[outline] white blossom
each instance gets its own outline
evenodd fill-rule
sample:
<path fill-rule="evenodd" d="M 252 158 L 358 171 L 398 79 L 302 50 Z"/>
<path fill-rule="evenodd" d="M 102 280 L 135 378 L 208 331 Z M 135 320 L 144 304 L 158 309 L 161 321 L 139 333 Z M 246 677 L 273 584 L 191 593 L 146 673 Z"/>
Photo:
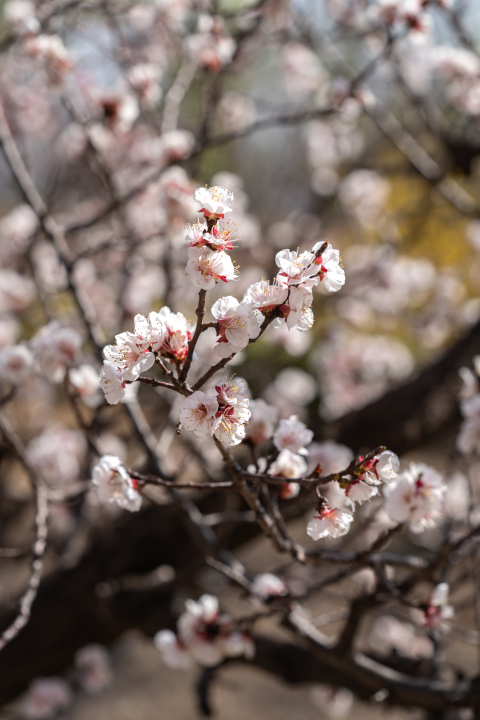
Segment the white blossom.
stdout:
<path fill-rule="evenodd" d="M 122 372 L 124 380 L 135 381 L 141 373 L 146 371 L 151 368 L 155 361 L 155 356 L 149 349 L 149 341 L 143 338 L 139 338 L 135 333 L 125 332 L 116 336 L 116 342 L 115 346 L 109 345 L 104 348 L 104 353 L 105 359 L 111 362 Z"/>
<path fill-rule="evenodd" d="M 408 523 L 412 532 L 418 533 L 435 524 L 435 519 L 439 517 L 443 494 L 446 488 L 441 475 L 436 471 L 424 463 L 415 463 L 411 462 L 407 469 L 383 489 L 386 496 L 385 509 L 391 519 L 399 523 Z"/>
<path fill-rule="evenodd" d="M 333 248 L 329 243 L 322 254 L 315 259 L 315 263 L 321 267 L 318 276 L 319 280 L 322 281 L 326 289 L 330 292 L 338 292 L 345 283 L 345 272 L 341 264 L 340 255 L 339 251 Z M 317 242 L 312 249 L 312 253 L 316 254 L 323 244 L 322 242 Z"/>
<path fill-rule="evenodd" d="M 0 349 L 0 378 L 14 385 L 20 384 L 26 381 L 33 371 L 34 359 L 30 350 L 24 345 L 17 345 L 13 346 L 7 346 Z"/>
<path fill-rule="evenodd" d="M 410 623 L 403 622 L 391 615 L 382 615 L 374 620 L 370 634 L 369 643 L 372 650 L 383 656 L 389 656 L 393 649 L 401 656 L 414 659 L 429 658 L 433 655 L 433 645 L 431 640 L 425 635 L 418 634 L 414 626 Z"/>
<path fill-rule="evenodd" d="M 276 477 L 284 477 L 290 479 L 296 479 L 305 476 L 307 471 L 307 465 L 305 461 L 301 456 L 287 448 L 283 448 L 280 452 L 276 460 L 271 465 L 267 473 Z"/>
<path fill-rule="evenodd" d="M 179 312 L 174 314 L 169 307 L 165 306 L 158 313 L 152 312 L 148 315 L 148 320 L 142 316 L 137 316 L 135 329 L 137 334 L 141 327 L 149 344 L 152 351 L 157 352 L 171 360 L 183 362 L 188 352 L 188 344 L 192 336 L 192 327 L 183 314 Z"/>
<path fill-rule="evenodd" d="M 231 212 L 234 201 L 233 193 L 222 187 L 218 186 L 212 186 L 214 187 L 196 188 L 194 195 L 195 200 L 202 205 L 201 211 L 206 218 L 212 218 L 216 219 L 224 217 L 225 213 Z"/>
<path fill-rule="evenodd" d="M 73 368 L 69 370 L 68 375 L 69 381 L 84 404 L 92 408 L 98 407 L 102 401 L 100 393 L 100 379 L 98 373 L 92 365 L 84 364 L 77 368 Z"/>
<path fill-rule="evenodd" d="M 309 448 L 309 456 L 310 466 L 313 470 L 316 466 L 321 465 L 321 475 L 328 475 L 339 472 L 346 469 L 350 463 L 354 458 L 354 454 L 347 446 L 339 444 L 332 440 L 328 440 L 321 443 L 312 443 Z"/>
<path fill-rule="evenodd" d="M 248 305 L 238 302 L 233 296 L 227 296 L 221 298 L 214 303 L 211 310 L 212 314 L 219 324 L 219 328 L 217 332 L 217 344 L 213 350 L 220 358 L 228 357 L 232 354 L 240 351 L 244 349 L 252 338 L 256 338 L 261 330 L 256 316 L 252 308 Z"/>
<path fill-rule="evenodd" d="M 39 678 L 33 681 L 21 705 L 21 710 L 22 714 L 26 720 L 49 720 L 54 717 L 61 711 L 69 707 L 73 701 L 73 693 L 68 683 L 61 678 L 55 677 L 49 678 Z"/>
<path fill-rule="evenodd" d="M 219 612 L 218 600 L 214 597 L 209 595 L 203 595 L 198 601 L 186 600 L 186 610 L 178 620 L 178 637 L 181 643 L 198 663 L 206 667 L 212 667 L 220 663 L 224 658 L 243 656 L 250 658 L 254 655 L 253 642 L 249 636 L 236 630 L 230 617 Z"/>
<path fill-rule="evenodd" d="M 352 509 L 355 507 L 355 503 L 361 504 L 366 501 L 379 494 L 378 486 L 373 486 L 362 480 L 358 479 L 348 484 L 345 490 L 347 498 Z"/>
<path fill-rule="evenodd" d="M 267 280 L 262 280 L 248 287 L 244 294 L 243 301 L 255 309 L 257 309 L 265 315 L 269 315 L 276 307 L 281 306 L 285 303 L 288 295 L 288 288 L 275 281 L 271 284 Z"/>
<path fill-rule="evenodd" d="M 336 508 L 329 508 L 327 504 L 318 515 L 311 519 L 307 526 L 307 534 L 315 541 L 328 537 L 334 539 L 342 536 L 348 533 L 353 520 L 353 516 L 350 512 L 346 512 Z"/>
<path fill-rule="evenodd" d="M 211 435 L 217 423 L 217 419 L 216 414 L 219 408 L 216 396 L 207 396 L 203 391 L 196 391 L 182 402 L 179 419 L 186 429 L 193 431 L 198 437 L 207 437 Z"/>
<path fill-rule="evenodd" d="M 62 381 L 65 375 L 66 369 L 75 359 L 81 344 L 81 337 L 74 328 L 62 327 L 56 321 L 52 321 L 39 332 L 33 339 L 31 343 L 32 349 L 36 363 L 41 374 L 54 383 L 58 383 Z"/>
<path fill-rule="evenodd" d="M 373 471 L 376 477 L 385 483 L 388 483 L 396 478 L 400 467 L 400 462 L 398 456 L 391 451 L 385 450 L 377 456 L 375 456 L 373 464 Z M 371 472 L 366 474 L 370 477 Z"/>
<path fill-rule="evenodd" d="M 273 436 L 273 440 L 275 447 L 279 450 L 288 449 L 294 453 L 302 455 L 308 455 L 308 450 L 304 447 L 312 441 L 313 437 L 313 432 L 307 428 L 305 424 L 299 420 L 296 415 L 292 415 L 287 419 L 282 419 L 279 424 Z"/>
<path fill-rule="evenodd" d="M 245 438 L 245 423 L 250 419 L 250 411 L 248 408 L 249 400 L 245 397 L 242 401 L 235 405 L 227 405 L 219 410 L 219 416 L 215 425 L 214 431 L 215 437 L 224 443 L 231 446 L 239 444 Z"/>
<path fill-rule="evenodd" d="M 116 404 L 125 396 L 125 382 L 122 371 L 118 369 L 116 365 L 108 360 L 105 360 L 100 373 L 100 384 L 106 399 L 109 404 Z"/>
<path fill-rule="evenodd" d="M 197 219 L 197 222 L 193 224 L 187 224 L 185 228 L 186 232 L 186 236 L 185 238 L 189 243 L 191 247 L 199 247 L 205 245 L 204 235 L 207 231 L 208 227 L 206 222 L 200 223 Z"/>
<path fill-rule="evenodd" d="M 118 457 L 110 455 L 104 455 L 94 467 L 92 471 L 92 482 L 96 486 L 98 495 L 101 501 L 110 503 L 115 502 L 122 508 L 134 512 L 139 511 L 142 504 L 142 498 L 137 489 L 135 481 L 132 479 Z"/>
<path fill-rule="evenodd" d="M 71 430 L 60 425 L 54 425 L 44 430 L 41 434 L 31 440 L 28 444 L 26 454 L 29 464 L 41 474 L 46 483 L 53 486 L 66 486 L 77 480 L 80 474 L 80 464 L 86 448 L 85 438 L 80 431 Z"/>
<path fill-rule="evenodd" d="M 314 320 L 313 312 L 311 306 L 313 299 L 311 291 L 304 287 L 291 286 L 289 291 L 288 308 L 283 308 L 288 329 L 293 329 L 299 331 L 307 331 L 313 326 Z"/>
<path fill-rule="evenodd" d="M 188 652 L 186 647 L 184 647 L 176 635 L 170 630 L 165 629 L 158 632 L 154 637 L 153 641 L 155 646 L 162 656 L 163 661 L 167 667 L 174 669 L 187 669 L 191 664 L 191 657 Z"/>
<path fill-rule="evenodd" d="M 113 677 L 111 665 L 110 656 L 106 648 L 101 645 L 96 644 L 92 644 L 84 647 L 77 651 L 75 655 L 75 665 L 77 669 L 80 684 L 85 691 L 90 694 L 96 694 L 107 688 L 111 684 Z"/>
<path fill-rule="evenodd" d="M 248 424 L 246 427 L 246 436 L 252 443 L 258 443 L 268 439 L 273 436 L 275 425 L 278 419 L 278 409 L 268 404 L 262 399 L 250 401 L 249 408 L 251 412 L 251 416 Z"/>
<path fill-rule="evenodd" d="M 307 251 L 301 253 L 285 249 L 276 254 L 275 261 L 280 270 L 277 276 L 278 282 L 288 286 L 297 285 L 308 282 L 310 286 L 318 284 L 318 280 L 315 276 L 320 272 L 320 268 L 315 262 L 315 255 Z"/>
<path fill-rule="evenodd" d="M 252 592 L 259 597 L 265 600 L 274 597 L 286 597 L 289 593 L 288 589 L 281 579 L 271 573 L 263 573 L 263 574 L 256 576 L 252 584 Z"/>
<path fill-rule="evenodd" d="M 453 607 L 447 603 L 449 592 L 449 584 L 444 581 L 435 587 L 430 596 L 427 609 L 424 615 L 424 627 L 431 629 L 438 628 L 442 630 L 448 629 L 448 624 L 444 622 L 453 617 L 455 612 Z"/>
<path fill-rule="evenodd" d="M 207 290 L 212 289 L 218 280 L 225 282 L 232 280 L 237 280 L 237 272 L 231 259 L 224 251 L 216 252 L 206 247 L 195 248 L 191 246 L 188 251 L 189 258 L 185 272 L 191 283 L 202 289 Z"/>

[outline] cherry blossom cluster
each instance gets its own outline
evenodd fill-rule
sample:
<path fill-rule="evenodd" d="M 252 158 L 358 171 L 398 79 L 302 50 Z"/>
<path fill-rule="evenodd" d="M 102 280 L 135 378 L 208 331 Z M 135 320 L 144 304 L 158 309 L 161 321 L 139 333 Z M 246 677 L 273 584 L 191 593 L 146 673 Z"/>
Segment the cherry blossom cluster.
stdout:
<path fill-rule="evenodd" d="M 136 315 L 134 322 L 134 332 L 125 332 L 116 336 L 115 346 L 109 345 L 104 348 L 105 361 L 100 376 L 101 387 L 109 404 L 116 404 L 125 395 L 125 384 L 133 382 L 144 372 L 151 368 L 155 362 L 164 358 L 175 364 L 183 362 L 187 354 L 189 342 L 192 336 L 192 326 L 181 313 L 173 313 L 168 307 L 164 307 L 158 312 L 151 312 L 148 316 Z"/>
<path fill-rule="evenodd" d="M 157 633 L 154 639 L 155 645 L 160 652 L 166 665 L 173 668 L 188 668 L 193 660 L 205 667 L 212 667 L 217 665 L 226 658 L 245 656 L 248 660 L 254 656 L 255 648 L 252 638 L 246 633 L 239 630 L 230 616 L 220 612 L 217 598 L 210 595 L 204 595 L 197 601 L 189 599 L 185 602 L 186 610 L 179 618 L 177 624 L 177 635 L 170 630 L 163 630 Z"/>
<path fill-rule="evenodd" d="M 139 511 L 142 504 L 142 498 L 138 490 L 138 483 L 130 477 L 126 469 L 118 457 L 110 455 L 104 455 L 94 467 L 92 471 L 92 481 L 97 490 L 98 496 L 102 502 L 111 503 L 115 502 L 121 508 L 134 512 Z"/>
<path fill-rule="evenodd" d="M 384 483 L 390 483 L 396 478 L 399 467 L 399 461 L 396 455 L 389 450 L 385 450 L 377 456 L 365 461 L 360 456 L 358 465 L 351 475 L 346 474 L 338 478 L 340 486 L 345 492 L 349 506 L 353 512 L 356 503 L 362 503 L 378 494 L 378 486 Z M 320 497 L 317 507 L 317 513 L 309 522 L 307 526 L 307 534 L 315 540 L 326 538 L 338 538 L 348 533 L 354 517 L 350 511 L 331 506 L 324 497 Z"/>
<path fill-rule="evenodd" d="M 186 429 L 192 431 L 199 437 L 215 436 L 220 441 L 231 446 L 239 444 L 245 438 L 245 424 L 250 419 L 249 400 L 243 393 L 247 384 L 241 380 L 228 381 L 226 378 L 223 383 L 215 386 L 215 395 L 207 395 L 202 391 L 196 391 L 182 402 L 179 419 Z"/>

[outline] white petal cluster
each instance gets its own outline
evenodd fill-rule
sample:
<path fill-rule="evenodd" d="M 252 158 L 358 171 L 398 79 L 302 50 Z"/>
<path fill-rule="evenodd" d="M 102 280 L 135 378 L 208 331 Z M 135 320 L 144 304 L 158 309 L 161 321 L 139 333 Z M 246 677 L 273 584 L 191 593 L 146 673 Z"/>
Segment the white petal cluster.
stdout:
<path fill-rule="evenodd" d="M 278 410 L 276 407 L 269 405 L 262 399 L 250 400 L 249 408 L 251 415 L 248 425 L 246 427 L 246 437 L 252 442 L 256 444 L 267 440 L 273 436 L 275 425 L 278 419 Z"/>
<path fill-rule="evenodd" d="M 299 455 L 286 448 L 282 449 L 277 458 L 271 465 L 268 471 L 269 474 L 275 477 L 282 477 L 290 479 L 298 479 L 305 475 L 307 471 L 307 465 L 304 459 Z"/>
<path fill-rule="evenodd" d="M 212 307 L 212 314 L 219 324 L 217 332 L 217 343 L 214 349 L 215 354 L 221 358 L 225 358 L 244 349 L 248 344 L 250 339 L 258 337 L 260 330 L 259 322 L 253 308 L 245 303 L 239 303 L 233 296 L 226 296 L 216 301 Z"/>
<path fill-rule="evenodd" d="M 188 261 L 185 273 L 191 283 L 201 289 L 207 290 L 212 289 L 219 280 L 226 282 L 230 280 L 238 280 L 237 272 L 231 258 L 223 251 L 216 252 L 208 247 L 190 247 L 188 253 Z"/>
<path fill-rule="evenodd" d="M 123 380 L 132 382 L 137 379 L 140 374 L 151 368 L 155 361 L 155 356 L 150 350 L 149 340 L 139 337 L 137 333 L 124 332 L 116 336 L 116 342 L 115 346 L 109 345 L 104 348 L 104 357 L 114 365 L 122 372 Z"/>
<path fill-rule="evenodd" d="M 308 455 L 308 451 L 305 446 L 309 444 L 313 439 L 313 432 L 307 428 L 305 424 L 299 420 L 296 415 L 292 415 L 287 419 L 280 420 L 279 424 L 273 436 L 273 441 L 276 448 L 281 451 L 287 449 L 294 453 L 301 455 Z"/>
<path fill-rule="evenodd" d="M 5 381 L 14 385 L 18 385 L 26 381 L 32 373 L 34 364 L 34 359 L 30 350 L 24 345 L 5 346 L 0 349 L 0 378 Z"/>
<path fill-rule="evenodd" d="M 364 473 L 356 476 L 352 480 L 342 484 L 345 490 L 348 504 L 353 508 L 357 502 L 361 504 L 375 496 L 379 495 L 378 486 L 382 483 L 389 483 L 396 478 L 400 465 L 398 457 L 392 451 L 386 450 L 363 464 Z"/>
<path fill-rule="evenodd" d="M 212 435 L 217 421 L 216 415 L 218 411 L 218 399 L 214 396 L 208 396 L 202 391 L 196 391 L 182 402 L 179 419 L 186 429 L 192 431 L 199 437 L 207 437 Z"/>
<path fill-rule="evenodd" d="M 212 186 L 214 187 L 197 188 L 194 195 L 195 200 L 202 205 L 200 212 L 203 212 L 205 218 L 216 219 L 223 218 L 225 214 L 232 211 L 234 202 L 234 194 L 222 187 L 218 186 Z"/>
<path fill-rule="evenodd" d="M 46 428 L 43 432 L 28 443 L 26 454 L 27 460 L 34 469 L 39 472 L 47 484 L 54 486 L 67 486 L 77 480 L 80 475 L 81 464 L 86 448 L 85 439 L 81 432 L 69 429 L 59 424 Z"/>
<path fill-rule="evenodd" d="M 252 584 L 252 592 L 261 599 L 266 600 L 276 597 L 286 597 L 289 593 L 288 589 L 281 579 L 271 573 L 265 573 L 260 575 L 256 576 Z"/>
<path fill-rule="evenodd" d="M 104 348 L 105 361 L 100 374 L 100 384 L 108 403 L 115 404 L 125 396 L 125 383 L 134 381 L 144 372 L 151 368 L 154 364 L 156 355 L 164 357 L 173 362 L 183 362 L 188 352 L 188 344 L 192 336 L 192 328 L 182 313 L 173 313 L 168 307 L 164 307 L 158 312 L 152 312 L 146 317 L 142 315 L 136 315 L 134 321 L 134 333 L 127 332 L 117 335 L 115 345 L 109 345 Z"/>
<path fill-rule="evenodd" d="M 96 644 L 92 644 L 84 647 L 77 651 L 75 655 L 75 665 L 78 675 L 78 679 L 81 686 L 88 694 L 94 695 L 102 691 L 111 684 L 113 677 L 110 656 L 106 648 L 101 645 Z"/>
<path fill-rule="evenodd" d="M 249 400 L 242 393 L 246 386 L 242 381 L 226 382 L 215 387 L 216 395 L 207 395 L 201 391 L 196 391 L 183 401 L 180 412 L 180 421 L 188 430 L 192 430 L 195 434 L 201 437 L 215 436 L 220 441 L 231 446 L 239 444 L 245 438 L 245 423 L 250 419 Z"/>
<path fill-rule="evenodd" d="M 125 396 L 125 382 L 122 371 L 113 363 L 107 360 L 103 364 L 99 377 L 101 387 L 106 399 L 109 404 L 116 404 Z"/>
<path fill-rule="evenodd" d="M 407 523 L 413 533 L 420 533 L 427 527 L 435 526 L 435 520 L 441 516 L 441 505 L 446 486 L 440 473 L 423 463 L 415 463 L 411 462 L 407 469 L 383 489 L 386 496 L 385 509 L 391 519 L 399 523 Z"/>
<path fill-rule="evenodd" d="M 102 398 L 100 392 L 100 379 L 98 373 L 92 365 L 84 364 L 77 368 L 70 369 L 68 373 L 68 378 L 71 385 L 82 402 L 89 407 L 94 408 L 98 407 L 102 402 Z"/>
<path fill-rule="evenodd" d="M 118 457 L 110 455 L 104 455 L 94 467 L 92 471 L 92 482 L 96 486 L 98 495 L 101 501 L 110 503 L 115 502 L 122 508 L 134 512 L 140 510 L 142 503 L 142 498 L 136 487 L 135 481 L 129 475 L 127 471 Z"/>
<path fill-rule="evenodd" d="M 209 595 L 203 595 L 198 601 L 186 600 L 186 610 L 180 617 L 177 624 L 177 635 L 167 630 L 160 631 L 154 638 L 154 644 L 162 654 L 165 663 L 171 667 L 184 668 L 189 666 L 191 658 L 204 667 L 214 667 L 228 657 L 238 657 L 243 656 L 252 659 L 255 649 L 252 639 L 244 633 L 237 630 L 234 622 L 230 616 L 220 613 L 217 598 Z"/>
<path fill-rule="evenodd" d="M 269 315 L 277 307 L 282 305 L 286 302 L 288 294 L 288 289 L 284 286 L 275 281 L 272 284 L 265 280 L 262 280 L 253 284 L 245 291 L 243 301 L 261 312 L 265 315 Z"/>
<path fill-rule="evenodd" d="M 311 519 L 307 526 L 307 534 L 315 541 L 328 537 L 335 539 L 348 533 L 354 516 L 349 512 L 345 512 L 337 508 L 330 508 L 326 504 L 319 514 Z"/>
<path fill-rule="evenodd" d="M 68 683 L 61 678 L 55 677 L 49 678 L 38 678 L 31 684 L 21 705 L 21 714 L 27 720 L 49 720 L 57 715 L 71 705 L 73 701 L 73 693 Z"/>
<path fill-rule="evenodd" d="M 277 276 L 278 281 L 287 286 L 298 286 L 303 285 L 310 289 L 322 281 L 329 292 L 337 292 L 345 284 L 345 273 L 340 264 L 339 250 L 334 250 L 329 243 L 321 255 L 317 255 L 324 243 L 319 242 L 314 245 L 311 252 L 305 251 L 301 253 L 297 251 L 283 250 L 276 254 L 276 263 L 280 270 Z"/>
<path fill-rule="evenodd" d="M 52 321 L 39 332 L 32 340 L 31 346 L 38 371 L 53 383 L 60 383 L 65 376 L 66 368 L 74 362 L 81 344 L 81 336 L 73 328 L 63 327 L 56 321 Z"/>

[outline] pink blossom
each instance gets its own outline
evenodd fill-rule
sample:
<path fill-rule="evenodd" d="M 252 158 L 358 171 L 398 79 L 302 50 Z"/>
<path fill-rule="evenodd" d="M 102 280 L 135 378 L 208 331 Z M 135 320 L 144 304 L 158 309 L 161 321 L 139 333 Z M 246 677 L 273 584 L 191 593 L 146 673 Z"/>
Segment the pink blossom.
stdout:
<path fill-rule="evenodd" d="M 138 491 L 136 481 L 132 479 L 118 457 L 110 455 L 104 455 L 94 467 L 92 471 L 92 482 L 96 486 L 98 495 L 102 502 L 112 503 L 115 502 L 122 508 L 131 512 L 135 512 L 140 510 L 142 503 L 142 497 Z"/>

